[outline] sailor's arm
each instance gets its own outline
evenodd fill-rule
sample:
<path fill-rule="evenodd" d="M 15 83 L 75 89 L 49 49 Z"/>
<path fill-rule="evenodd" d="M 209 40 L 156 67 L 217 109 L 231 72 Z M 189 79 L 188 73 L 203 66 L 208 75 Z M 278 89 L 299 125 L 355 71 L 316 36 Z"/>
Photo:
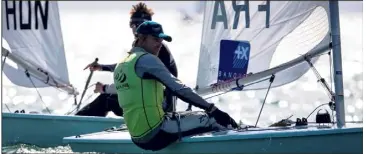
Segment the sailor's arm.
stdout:
<path fill-rule="evenodd" d="M 159 56 L 158 56 L 159 58 L 168 69 L 170 73 L 176 77 L 178 76 L 178 72 L 176 64 L 173 56 L 172 55 L 170 50 L 167 45 L 163 43 L 163 44 L 160 51 L 159 52 Z"/>
<path fill-rule="evenodd" d="M 107 65 L 99 64 L 94 62 L 89 64 L 84 68 L 84 70 L 88 68 L 93 71 L 108 71 L 113 72 L 117 64 L 113 64 Z"/>
<path fill-rule="evenodd" d="M 159 81 L 163 84 L 169 89 L 179 98 L 184 101 L 197 107 L 207 111 L 211 111 L 212 110 L 214 106 L 206 101 L 198 95 L 194 93 L 192 89 L 184 85 L 180 80 L 173 76 L 159 59 L 155 56 L 151 54 L 146 54 L 142 56 L 141 56 L 136 63 L 135 67 L 136 73 L 139 77 L 146 79 L 155 79 Z"/>
<path fill-rule="evenodd" d="M 108 71 L 113 72 L 117 64 L 113 64 L 107 65 L 99 64 L 99 66 L 100 66 L 102 71 Z"/>
<path fill-rule="evenodd" d="M 114 83 L 110 84 L 105 84 L 103 87 L 103 93 L 112 94 L 117 94 L 117 93 Z"/>

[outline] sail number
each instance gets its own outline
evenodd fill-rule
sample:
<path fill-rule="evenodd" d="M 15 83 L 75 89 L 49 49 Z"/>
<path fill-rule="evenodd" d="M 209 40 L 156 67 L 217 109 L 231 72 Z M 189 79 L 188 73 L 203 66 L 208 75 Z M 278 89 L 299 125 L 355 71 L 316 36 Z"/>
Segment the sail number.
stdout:
<path fill-rule="evenodd" d="M 211 29 L 215 29 L 218 22 L 222 22 L 224 25 L 224 29 L 228 29 L 228 23 L 226 9 L 224 1 L 215 1 L 214 3 L 214 7 L 211 26 Z M 235 13 L 233 26 L 232 29 L 237 29 L 239 17 L 240 17 L 240 12 L 245 12 L 245 23 L 246 28 L 250 28 L 249 5 L 249 0 L 244 0 L 244 4 L 242 5 L 238 5 L 235 0 L 232 0 L 232 7 Z M 270 10 L 270 2 L 271 1 L 267 0 L 266 4 L 260 5 L 258 5 L 258 11 L 261 12 L 265 12 L 266 14 L 266 28 L 269 28 Z"/>
<path fill-rule="evenodd" d="M 32 29 L 32 18 L 35 18 L 35 26 L 34 24 L 35 29 L 39 29 L 39 21 L 38 16 L 41 19 L 43 26 L 44 29 L 47 29 L 48 21 L 49 0 L 42 1 L 26 0 L 28 1 L 20 0 L 12 0 L 12 5 L 10 5 L 11 1 L 7 0 L 5 0 L 5 7 L 6 25 L 8 30 L 10 29 L 9 20 L 12 16 L 13 20 L 13 25 L 14 30 L 19 29 L 24 30 L 28 30 Z M 19 27 L 17 27 L 17 23 L 19 23 Z M 26 7 L 29 9 L 24 9 Z M 15 2 L 18 1 L 18 3 Z"/>

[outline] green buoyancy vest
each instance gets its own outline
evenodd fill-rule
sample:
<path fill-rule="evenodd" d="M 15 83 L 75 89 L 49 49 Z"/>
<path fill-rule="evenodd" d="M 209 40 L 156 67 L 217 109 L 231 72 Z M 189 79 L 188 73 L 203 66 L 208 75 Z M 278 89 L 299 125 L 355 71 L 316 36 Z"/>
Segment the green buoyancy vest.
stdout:
<path fill-rule="evenodd" d="M 161 123 L 163 119 L 164 113 L 162 106 L 163 98 L 163 92 L 164 88 L 162 84 L 156 80 L 148 79 L 143 79 L 138 76 L 135 72 L 135 65 L 138 59 L 143 55 L 148 53 L 141 51 L 136 51 L 131 53 L 119 64 L 117 66 L 114 71 L 114 82 L 117 91 L 119 104 L 124 111 L 123 116 L 128 129 L 132 137 L 137 138 L 142 137 L 147 134 L 153 129 L 157 127 Z M 134 48 L 133 50 L 139 50 Z"/>

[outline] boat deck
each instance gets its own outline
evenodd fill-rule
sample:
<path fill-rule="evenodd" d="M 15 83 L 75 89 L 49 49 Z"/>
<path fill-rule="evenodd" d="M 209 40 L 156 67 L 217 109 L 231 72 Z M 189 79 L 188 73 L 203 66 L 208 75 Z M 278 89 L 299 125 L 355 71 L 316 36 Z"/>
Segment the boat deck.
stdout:
<path fill-rule="evenodd" d="M 160 153 L 243 153 L 247 152 L 252 153 L 265 152 L 286 153 L 290 152 L 295 153 L 299 151 L 304 152 L 341 152 L 362 153 L 362 124 L 346 128 L 322 127 L 312 126 L 271 128 L 251 128 L 247 130 L 242 130 L 238 131 L 232 130 L 228 131 L 211 133 L 183 138 L 180 142 L 171 145 L 165 149 L 155 152 Z M 136 152 L 150 153 L 154 151 L 145 151 L 139 148 L 132 143 L 129 133 L 125 131 L 106 131 L 95 133 L 77 136 L 65 137 L 64 142 L 69 144 L 74 152 L 104 152 L 127 153 L 138 153 Z"/>

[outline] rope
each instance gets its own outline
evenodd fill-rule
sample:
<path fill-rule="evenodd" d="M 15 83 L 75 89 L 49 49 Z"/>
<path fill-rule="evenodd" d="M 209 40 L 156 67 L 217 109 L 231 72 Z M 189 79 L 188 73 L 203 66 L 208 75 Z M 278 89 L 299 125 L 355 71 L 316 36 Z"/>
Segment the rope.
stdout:
<path fill-rule="evenodd" d="M 269 78 L 265 78 L 252 83 L 250 83 L 246 85 L 236 86 L 238 87 L 229 90 L 222 93 L 218 94 L 205 98 L 205 100 L 210 98 L 218 96 L 232 91 L 237 88 L 244 89 L 242 88 L 247 87 L 251 85 L 265 81 L 270 79 L 272 77 L 267 77 Z"/>
<path fill-rule="evenodd" d="M 173 114 L 173 116 L 176 120 L 178 128 L 178 141 L 181 141 L 182 135 L 181 127 L 180 122 L 180 118 L 181 120 L 180 115 L 180 114 L 174 111 L 172 114 Z"/>
<path fill-rule="evenodd" d="M 8 55 L 7 53 L 4 57 L 4 59 L 2 63 L 2 66 L 1 71 L 3 72 L 4 65 L 7 57 Z"/>
<path fill-rule="evenodd" d="M 256 123 L 254 127 L 257 127 L 257 124 L 259 120 L 261 114 L 265 103 L 267 97 L 270 89 L 275 77 L 273 74 L 270 79 L 270 83 L 265 96 L 262 106 L 259 113 L 258 117 L 256 121 Z"/>
<path fill-rule="evenodd" d="M 245 87 L 247 87 L 251 85 L 265 81 L 270 79 L 272 77 L 267 77 L 269 78 L 266 78 L 259 80 L 255 82 L 250 83 L 246 85 L 239 85 L 236 87 L 221 93 L 205 98 L 203 99 L 206 100 L 220 95 L 225 94 L 232 91 L 239 89 L 241 90 Z M 189 104 L 187 109 L 185 110 L 188 111 L 192 111 L 192 104 Z"/>
<path fill-rule="evenodd" d="M 94 94 L 95 93 L 91 94 L 85 99 L 85 100 L 80 103 L 82 103 L 90 99 L 92 95 L 93 97 Z M 74 112 L 77 108 L 76 106 L 72 111 L 67 112 L 65 115 L 69 115 Z M 87 87 L 85 91 L 94 86 L 95 85 L 97 84 L 95 83 Z"/>
<path fill-rule="evenodd" d="M 73 110 L 66 113 L 65 114 L 65 115 L 69 115 L 74 112 L 77 108 L 76 106 Z M 88 95 L 87 99 L 84 100 L 83 102 L 84 102 L 90 99 L 92 95 L 93 97 L 94 94 L 95 93 Z"/>
<path fill-rule="evenodd" d="M 7 53 L 4 57 L 4 61 L 3 59 L 2 64 L 1 71 L 3 72 L 5 62 L 8 55 L 8 51 Z M 4 104 L 9 112 L 11 113 L 11 111 L 8 106 L 8 105 L 4 103 Z M 1 80 L 1 82 L 2 82 L 2 81 Z"/>
<path fill-rule="evenodd" d="M 51 113 L 45 102 L 44 102 L 42 97 L 35 85 L 33 81 L 30 76 L 30 75 L 26 69 L 26 73 L 25 71 L 27 77 L 28 77 L 33 86 L 36 90 L 40 99 L 41 99 L 41 101 L 44 105 L 45 106 L 47 111 L 51 114 Z"/>
<path fill-rule="evenodd" d="M 4 103 L 4 104 L 9 112 L 11 113 L 11 111 L 8 106 L 8 105 Z"/>
<path fill-rule="evenodd" d="M 326 105 L 328 105 L 328 103 L 323 103 L 325 104 L 322 104 L 317 107 L 308 115 L 306 119 L 308 119 L 311 115 L 312 113 L 316 111 L 319 107 Z"/>

